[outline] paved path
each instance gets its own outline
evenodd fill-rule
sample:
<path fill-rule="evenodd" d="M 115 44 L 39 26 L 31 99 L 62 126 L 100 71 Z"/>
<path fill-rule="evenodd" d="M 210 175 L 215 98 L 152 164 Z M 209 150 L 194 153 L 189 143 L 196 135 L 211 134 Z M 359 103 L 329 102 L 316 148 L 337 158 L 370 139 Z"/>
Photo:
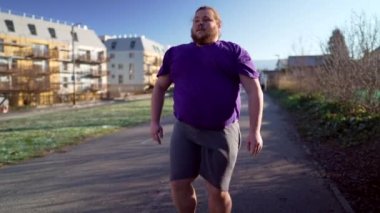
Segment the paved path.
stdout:
<path fill-rule="evenodd" d="M 171 203 L 168 176 L 168 156 L 169 148 L 168 143 L 172 129 L 173 118 L 163 118 L 165 136 L 163 145 L 155 145 L 149 137 L 149 128 L 148 124 L 122 130 L 114 134 L 100 138 L 91 140 L 77 146 L 69 148 L 65 152 L 52 154 L 43 158 L 36 159 L 17 165 L 6 167 L 0 169 L 0 212 L 135 212 L 175 212 Z M 262 153 L 256 158 L 251 157 L 246 150 L 245 143 L 241 148 L 231 187 L 231 193 L 234 201 L 233 212 L 333 212 L 345 212 L 329 187 L 328 181 L 320 177 L 315 166 L 305 153 L 292 126 L 287 122 L 287 118 L 281 109 L 273 103 L 269 97 L 265 97 L 265 111 L 262 132 L 265 144 Z M 206 193 L 203 188 L 203 182 L 200 178 L 195 181 L 199 201 L 198 212 L 207 212 Z M 247 114 L 247 105 L 243 103 L 242 112 L 241 127 L 244 138 L 247 134 L 248 125 Z"/>

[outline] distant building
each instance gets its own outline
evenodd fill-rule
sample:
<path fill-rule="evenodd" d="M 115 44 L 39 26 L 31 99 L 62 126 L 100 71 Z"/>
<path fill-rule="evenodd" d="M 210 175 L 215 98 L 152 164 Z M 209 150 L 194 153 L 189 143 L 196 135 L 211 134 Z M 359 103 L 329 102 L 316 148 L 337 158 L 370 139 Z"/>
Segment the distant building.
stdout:
<path fill-rule="evenodd" d="M 315 55 L 307 56 L 309 55 L 305 55 L 301 56 L 289 56 L 287 62 L 287 69 L 301 69 L 303 70 L 310 69 L 308 70 L 313 69 L 323 66 L 329 56 L 325 55 Z"/>
<path fill-rule="evenodd" d="M 51 20 L 46 20 L 40 17 L 0 12 L 0 93 L 8 97 L 12 106 L 35 105 L 42 105 L 73 101 L 74 93 L 76 94 L 75 100 L 99 99 L 101 95 L 106 93 L 107 74 L 106 71 L 106 48 L 93 30 L 89 29 L 85 26 L 73 25 Z"/>
<path fill-rule="evenodd" d="M 148 39 L 143 36 L 118 36 L 120 37 L 102 36 L 101 38 L 107 48 L 108 56 L 109 59 L 108 64 L 109 75 L 108 82 L 108 88 L 110 97 L 117 98 L 124 98 L 129 93 L 141 93 L 148 90 L 153 87 L 156 81 L 156 76 L 159 69 L 162 64 L 163 57 L 166 50 L 164 46 L 152 40 Z"/>
<path fill-rule="evenodd" d="M 276 65 L 276 71 L 285 71 L 283 70 L 287 69 L 288 65 L 288 59 L 278 59 Z"/>
<path fill-rule="evenodd" d="M 275 67 L 276 60 L 254 60 L 254 63 L 256 68 L 260 73 L 259 79 L 260 83 L 262 89 L 265 90 L 267 89 L 268 81 L 268 75 L 267 73 L 274 71 Z"/>

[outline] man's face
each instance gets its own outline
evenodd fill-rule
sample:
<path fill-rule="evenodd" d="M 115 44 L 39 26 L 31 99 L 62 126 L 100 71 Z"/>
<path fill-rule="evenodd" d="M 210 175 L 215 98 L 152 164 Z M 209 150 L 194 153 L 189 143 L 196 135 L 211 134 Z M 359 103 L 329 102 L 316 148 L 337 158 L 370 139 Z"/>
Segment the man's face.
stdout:
<path fill-rule="evenodd" d="M 217 23 L 214 17 L 213 11 L 206 9 L 203 10 L 199 10 L 195 15 L 191 31 L 191 36 L 194 42 L 201 45 L 205 44 L 209 44 L 214 42 L 217 41 L 217 40 L 219 36 L 220 24 Z"/>

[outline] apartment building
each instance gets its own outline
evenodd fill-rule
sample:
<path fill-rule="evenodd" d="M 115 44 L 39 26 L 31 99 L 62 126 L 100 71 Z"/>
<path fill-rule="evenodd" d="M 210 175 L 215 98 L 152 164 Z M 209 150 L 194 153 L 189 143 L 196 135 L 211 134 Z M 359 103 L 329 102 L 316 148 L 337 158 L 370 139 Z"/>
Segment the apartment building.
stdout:
<path fill-rule="evenodd" d="M 74 24 L 68 24 L 57 21 L 49 20 L 31 15 L 20 14 L 16 14 L 10 12 L 0 12 L 0 94 L 8 98 L 10 102 L 10 106 L 45 105 L 66 102 L 76 103 L 76 101 L 98 99 L 104 96 L 107 92 L 107 81 L 106 48 L 95 32 L 85 26 Z"/>
<path fill-rule="evenodd" d="M 161 44 L 149 39 L 144 36 L 103 36 L 101 37 L 107 49 L 108 59 L 108 68 L 109 72 L 108 81 L 108 89 L 110 97 L 115 98 L 124 98 L 129 93 L 141 93 L 145 92 L 153 87 L 156 81 L 156 75 L 161 65 L 166 48 Z"/>

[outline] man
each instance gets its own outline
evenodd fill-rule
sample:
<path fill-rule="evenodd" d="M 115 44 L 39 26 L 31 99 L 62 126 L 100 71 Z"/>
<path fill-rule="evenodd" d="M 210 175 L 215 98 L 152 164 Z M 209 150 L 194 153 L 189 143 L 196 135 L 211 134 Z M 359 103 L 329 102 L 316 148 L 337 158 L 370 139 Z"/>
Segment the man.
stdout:
<path fill-rule="evenodd" d="M 210 212 L 231 212 L 232 202 L 228 190 L 240 143 L 240 133 L 238 121 L 240 110 L 240 82 L 246 90 L 249 100 L 249 107 L 250 129 L 248 138 L 247 147 L 251 154 L 256 155 L 261 151 L 263 144 L 260 132 L 263 103 L 263 97 L 258 78 L 259 74 L 255 69 L 252 61 L 248 53 L 238 45 L 231 42 L 219 40 L 221 27 L 221 20 L 216 10 L 206 5 L 196 10 L 191 31 L 192 43 L 180 45 L 169 49 L 165 54 L 162 66 L 158 74 L 158 78 L 152 94 L 151 137 L 160 144 L 163 136 L 163 130 L 160 124 L 160 118 L 163 105 L 165 92 L 170 85 L 174 82 L 174 114 L 177 120 L 174 126 L 170 148 L 170 172 L 172 196 L 175 205 L 179 212 L 194 212 L 197 204 L 196 194 L 191 182 L 200 174 L 205 180 L 208 193 L 208 206 Z"/>

